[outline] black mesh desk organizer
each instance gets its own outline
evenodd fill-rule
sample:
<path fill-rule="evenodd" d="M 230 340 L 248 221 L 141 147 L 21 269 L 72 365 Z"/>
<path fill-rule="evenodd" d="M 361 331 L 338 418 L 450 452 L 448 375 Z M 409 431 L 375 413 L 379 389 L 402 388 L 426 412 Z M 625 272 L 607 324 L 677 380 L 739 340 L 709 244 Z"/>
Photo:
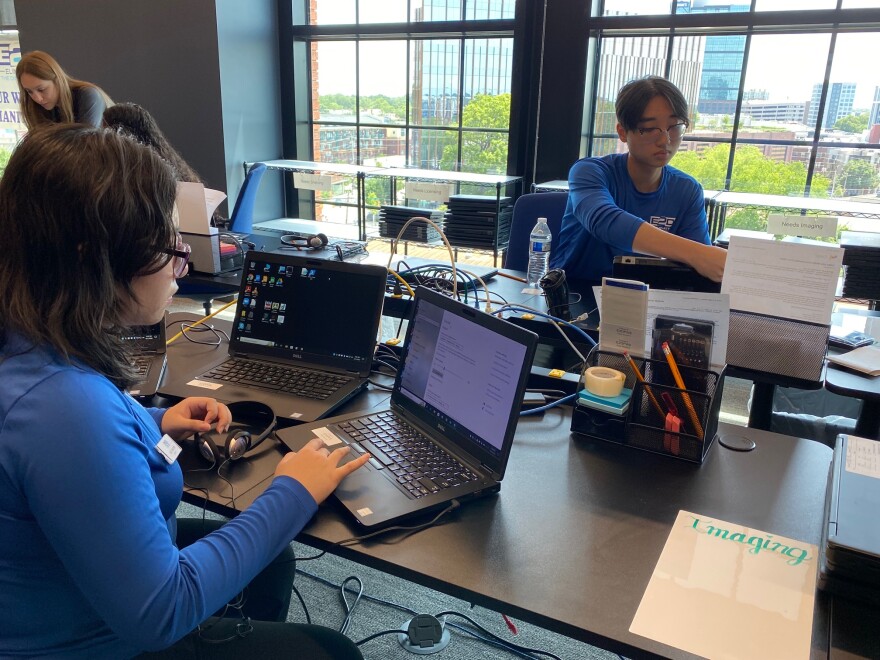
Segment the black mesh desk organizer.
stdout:
<path fill-rule="evenodd" d="M 731 310 L 727 352 L 727 364 L 733 366 L 754 371 L 801 379 L 815 382 L 821 379 L 827 343 L 830 332 L 830 324 L 819 324 L 735 310 Z"/>
<path fill-rule="evenodd" d="M 639 382 L 625 358 L 620 354 L 603 351 L 594 351 L 589 358 L 590 366 L 603 366 L 621 371 L 626 377 L 625 387 L 634 391 L 628 412 L 620 416 L 576 404 L 572 418 L 571 432 L 660 454 L 701 464 L 715 440 L 723 387 L 724 371 L 718 372 L 679 365 L 679 370 L 687 388 L 686 392 L 703 431 L 703 436 L 698 435 L 689 415 L 683 392 L 675 386 L 667 363 L 647 358 L 634 358 L 647 383 Z M 662 396 L 664 392 L 669 394 L 684 423 L 680 432 L 665 431 L 665 414 L 667 409 Z M 664 414 L 660 414 L 651 399 L 651 394 Z"/>

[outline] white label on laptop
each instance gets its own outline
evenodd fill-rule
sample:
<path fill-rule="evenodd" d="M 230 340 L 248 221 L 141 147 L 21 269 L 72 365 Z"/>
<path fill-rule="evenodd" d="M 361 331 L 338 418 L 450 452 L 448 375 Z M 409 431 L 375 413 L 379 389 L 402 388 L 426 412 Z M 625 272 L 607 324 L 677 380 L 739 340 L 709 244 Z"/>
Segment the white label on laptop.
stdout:
<path fill-rule="evenodd" d="M 327 447 L 329 447 L 340 444 L 343 442 L 331 431 L 326 427 L 319 428 L 311 430 Z"/>
<path fill-rule="evenodd" d="M 294 172 L 293 175 L 294 186 L 297 188 L 320 191 L 332 191 L 332 177 L 328 175 L 313 174 L 309 173 Z"/>
<path fill-rule="evenodd" d="M 187 383 L 187 385 L 213 390 L 219 389 L 224 385 L 221 383 L 217 383 L 205 381 L 202 381 L 198 379 L 193 379 Z"/>
<path fill-rule="evenodd" d="M 367 507 L 363 508 L 356 510 L 357 515 L 363 518 L 372 515 L 373 513 L 371 509 Z"/>
<path fill-rule="evenodd" d="M 880 478 L 880 442 L 855 436 L 849 435 L 847 439 L 847 446 L 845 467 L 847 471 L 875 478 Z"/>
<path fill-rule="evenodd" d="M 155 447 L 165 459 L 168 464 L 173 464 L 183 449 L 166 434 L 165 433 Z"/>

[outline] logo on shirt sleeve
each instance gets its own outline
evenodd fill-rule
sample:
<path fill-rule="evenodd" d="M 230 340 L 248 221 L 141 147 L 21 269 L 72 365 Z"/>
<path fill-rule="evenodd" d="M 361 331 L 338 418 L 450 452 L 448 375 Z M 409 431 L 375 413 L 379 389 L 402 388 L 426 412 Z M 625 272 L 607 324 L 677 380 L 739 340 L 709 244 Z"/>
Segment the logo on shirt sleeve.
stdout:
<path fill-rule="evenodd" d="M 651 216 L 649 220 L 650 224 L 664 231 L 669 232 L 676 219 L 677 218 L 672 217 L 656 216 Z"/>

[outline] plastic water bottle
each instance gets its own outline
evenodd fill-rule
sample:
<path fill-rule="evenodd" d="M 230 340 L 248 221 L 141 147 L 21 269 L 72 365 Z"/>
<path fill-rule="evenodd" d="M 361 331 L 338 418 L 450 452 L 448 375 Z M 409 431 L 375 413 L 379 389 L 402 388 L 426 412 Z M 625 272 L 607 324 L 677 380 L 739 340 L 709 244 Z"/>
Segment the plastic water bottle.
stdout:
<path fill-rule="evenodd" d="M 549 260 L 552 236 L 545 217 L 539 217 L 535 226 L 532 230 L 530 236 L 530 252 L 528 264 L 527 280 L 529 288 L 539 288 L 539 281 L 547 273 Z"/>

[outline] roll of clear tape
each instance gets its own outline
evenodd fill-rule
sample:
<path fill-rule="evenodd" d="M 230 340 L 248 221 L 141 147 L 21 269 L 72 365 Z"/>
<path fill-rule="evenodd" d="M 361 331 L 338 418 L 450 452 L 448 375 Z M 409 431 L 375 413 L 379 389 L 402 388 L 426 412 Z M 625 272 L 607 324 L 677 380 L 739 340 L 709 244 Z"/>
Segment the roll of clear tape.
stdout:
<path fill-rule="evenodd" d="M 598 396 L 607 397 L 615 397 L 621 394 L 625 381 L 625 376 L 621 371 L 605 367 L 591 367 L 586 370 L 585 377 L 586 387 L 589 392 Z"/>

